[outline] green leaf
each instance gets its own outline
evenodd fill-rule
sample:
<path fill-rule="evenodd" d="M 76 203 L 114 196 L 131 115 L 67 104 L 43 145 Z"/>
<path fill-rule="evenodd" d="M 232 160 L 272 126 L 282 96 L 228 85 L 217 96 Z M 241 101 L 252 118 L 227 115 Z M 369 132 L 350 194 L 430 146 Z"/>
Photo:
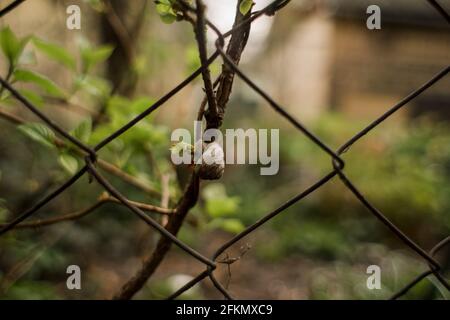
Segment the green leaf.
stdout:
<path fill-rule="evenodd" d="M 105 8 L 105 5 L 103 1 L 101 0 L 85 0 L 92 8 L 98 12 L 103 12 Z"/>
<path fill-rule="evenodd" d="M 109 58 L 113 51 L 114 47 L 110 45 L 105 45 L 95 48 L 90 47 L 90 45 L 84 45 L 81 49 L 81 57 L 82 59 L 84 72 L 87 72 L 93 67 L 97 64 L 103 62 Z"/>
<path fill-rule="evenodd" d="M 7 103 L 8 104 L 15 104 L 13 103 L 17 100 L 16 99 L 12 97 L 11 93 L 7 90 L 3 90 L 3 91 L 0 96 L 0 101 L 3 101 Z"/>
<path fill-rule="evenodd" d="M 67 153 L 63 153 L 59 156 L 58 160 L 59 164 L 70 174 L 72 175 L 76 173 L 78 168 L 78 160 L 73 156 Z"/>
<path fill-rule="evenodd" d="M 240 9 L 241 14 L 245 16 L 251 9 L 254 3 L 252 0 L 242 0 L 239 6 L 239 11 Z"/>
<path fill-rule="evenodd" d="M 40 123 L 26 123 L 28 124 L 19 125 L 18 128 L 19 130 L 32 139 L 45 146 L 49 148 L 55 148 L 54 142 L 55 140 L 55 135 L 53 131 L 45 125 Z"/>
<path fill-rule="evenodd" d="M 38 86 L 48 94 L 55 97 L 63 98 L 65 95 L 62 89 L 56 84 L 51 80 L 45 76 L 29 70 L 18 69 L 14 71 L 14 80 L 17 81 L 32 83 L 36 84 Z"/>
<path fill-rule="evenodd" d="M 84 89 L 87 92 L 95 97 L 104 98 L 108 97 L 112 89 L 110 83 L 105 79 L 95 76 L 87 75 L 83 77 L 75 79 L 76 87 Z"/>
<path fill-rule="evenodd" d="M 238 197 L 229 197 L 225 198 L 216 198 L 207 200 L 206 205 L 206 209 L 209 215 L 214 218 L 222 217 L 231 215 L 236 214 L 239 207 L 239 202 L 240 202 Z"/>
<path fill-rule="evenodd" d="M 203 191 L 203 195 L 206 201 L 206 210 L 209 215 L 214 218 L 218 218 L 235 214 L 238 210 L 240 201 L 239 197 L 231 197 L 227 196 L 224 185 L 223 184 L 217 183 L 212 183 L 205 187 Z"/>
<path fill-rule="evenodd" d="M 73 56 L 64 48 L 55 44 L 49 43 L 35 37 L 33 39 L 33 43 L 37 49 L 47 56 L 51 59 L 64 65 L 72 70 L 76 70 L 76 62 Z"/>
<path fill-rule="evenodd" d="M 173 11 L 172 6 L 170 2 L 171 1 L 165 0 L 161 0 L 157 3 L 156 7 L 156 10 L 159 15 L 163 15 L 169 13 L 167 12 Z"/>
<path fill-rule="evenodd" d="M 241 232 L 245 229 L 245 227 L 241 221 L 237 219 L 225 219 L 222 224 L 222 229 L 228 232 L 237 234 Z"/>
<path fill-rule="evenodd" d="M 206 200 L 208 200 L 216 198 L 222 198 L 226 197 L 226 191 L 224 185 L 220 183 L 213 183 L 209 184 L 203 188 L 203 195 Z"/>
<path fill-rule="evenodd" d="M 176 21 L 176 15 L 168 14 L 166 15 L 161 15 L 160 17 L 163 23 L 164 22 L 166 24 L 171 24 Z"/>
<path fill-rule="evenodd" d="M 427 277 L 427 278 L 436 288 L 440 293 L 445 300 L 450 300 L 450 294 L 448 290 L 435 278 L 431 276 Z"/>
<path fill-rule="evenodd" d="M 88 120 L 83 121 L 72 131 L 72 135 L 76 138 L 86 143 L 88 142 L 92 132 L 92 122 L 91 118 L 87 119 Z"/>
<path fill-rule="evenodd" d="M 4 54 L 7 58 L 12 66 L 15 66 L 21 55 L 24 49 L 30 38 L 26 37 L 22 39 L 17 38 L 14 34 L 9 27 L 5 27 L 0 30 L 0 46 Z"/>

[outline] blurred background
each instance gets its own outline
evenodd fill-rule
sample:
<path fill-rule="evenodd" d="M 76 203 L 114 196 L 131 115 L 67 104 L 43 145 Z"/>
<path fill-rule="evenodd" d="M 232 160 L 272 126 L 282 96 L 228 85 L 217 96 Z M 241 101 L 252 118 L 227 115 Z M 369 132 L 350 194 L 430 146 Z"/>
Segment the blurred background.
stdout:
<path fill-rule="evenodd" d="M 241 61 L 242 69 L 288 111 L 335 149 L 450 63 L 450 27 L 427 2 L 422 0 L 293 1 L 273 17 L 262 17 L 253 24 L 249 42 Z M 161 97 L 200 65 L 193 30 L 187 22 L 175 22 L 151 1 L 99 0 L 81 1 L 29 0 L 0 20 L 2 55 L 0 61 L 0 74 L 46 114 L 82 140 L 94 145 Z M 386 299 L 428 268 L 426 264 L 371 215 L 336 177 L 330 182 L 233 246 L 222 258 L 240 258 L 231 265 L 219 265 L 217 277 L 238 299 Z M 426 251 L 450 234 L 450 79 L 446 77 L 353 146 L 344 156 L 347 175 L 369 200 Z M 160 237 L 126 209 L 114 203 L 106 203 L 81 219 L 39 228 L 16 230 L 0 238 L 0 297 L 10 299 L 108 299 L 134 274 Z M 280 172 L 274 176 L 261 176 L 257 165 L 227 165 L 222 180 L 203 183 L 199 202 L 191 212 L 178 237 L 208 256 L 228 239 L 314 183 L 333 168 L 328 156 L 277 114 L 244 83 L 236 77 L 223 128 L 280 129 Z M 82 166 L 82 159 L 70 148 L 55 144 L 54 133 L 0 88 L 0 222 L 10 221 L 55 188 Z M 182 192 L 181 181 L 170 161 L 171 130 L 182 127 L 192 130 L 203 94 L 201 77 L 197 79 L 154 113 L 100 152 L 99 156 L 120 169 L 123 175 L 104 172 L 111 182 L 131 200 L 160 206 L 162 189 L 169 189 L 168 207 L 174 207 Z M 169 255 L 135 299 L 162 299 L 204 270 L 204 266 L 173 246 Z M 84 178 L 40 211 L 30 220 L 80 212 L 106 196 L 102 188 Z M 208 17 L 223 31 L 231 29 L 237 1 L 206 0 Z M 449 293 L 431 275 L 405 295 L 405 299 L 449 299 Z M 201 299 L 222 298 L 207 279 L 181 297 Z M 67 265 L 80 265 L 82 272 L 82 290 L 66 289 Z M 81 7 L 81 30 L 66 29 L 66 8 L 74 3 Z M 381 30 L 368 30 L 366 8 L 374 3 L 381 7 Z M 370 291 L 366 286 L 368 265 L 380 265 L 382 289 Z M 450 250 L 443 250 L 436 256 L 443 266 L 450 266 Z M 221 64 L 220 59 L 210 67 L 214 76 L 220 74 Z M 255 10 L 266 6 L 269 0 L 255 0 Z M 213 33 L 208 33 L 211 53 L 215 39 Z M 441 5 L 450 11 L 450 0 L 440 0 Z M 0 8 L 10 2 L 1 0 Z"/>

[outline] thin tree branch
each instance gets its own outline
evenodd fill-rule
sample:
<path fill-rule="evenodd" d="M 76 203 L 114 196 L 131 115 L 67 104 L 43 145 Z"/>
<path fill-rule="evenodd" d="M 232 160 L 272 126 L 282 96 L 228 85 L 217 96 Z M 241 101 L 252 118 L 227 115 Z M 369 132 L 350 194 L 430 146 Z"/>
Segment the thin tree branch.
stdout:
<path fill-rule="evenodd" d="M 25 120 L 16 115 L 5 110 L 0 109 L 0 118 L 2 118 L 16 125 L 20 125 L 25 123 Z"/>
<path fill-rule="evenodd" d="M 136 207 L 145 211 L 156 213 L 160 214 L 164 216 L 169 216 L 175 213 L 176 210 L 165 207 L 160 207 L 135 201 L 127 200 L 128 202 Z M 106 199 L 105 200 L 106 202 L 110 202 L 122 204 L 119 200 L 113 197 L 108 195 Z"/>
<path fill-rule="evenodd" d="M 216 120 L 218 129 L 222 125 L 226 107 L 232 90 L 235 72 L 228 64 L 224 63 L 222 66 L 222 72 L 219 78 L 219 85 L 216 96 L 218 106 L 217 118 Z M 237 28 L 232 34 L 226 53 L 235 64 L 238 65 L 243 51 L 247 43 L 250 32 L 251 24 L 248 24 L 241 28 Z M 239 8 L 241 1 L 238 1 L 236 11 L 235 22 L 234 20 L 233 28 L 240 25 L 246 19 L 251 15 L 251 9 L 245 16 L 241 14 Z M 209 109 L 204 116 L 209 117 Z"/>
<path fill-rule="evenodd" d="M 52 225 L 57 223 L 77 220 L 86 216 L 93 212 L 97 209 L 103 205 L 107 203 L 112 203 L 123 204 L 115 198 L 110 196 L 106 192 L 99 197 L 96 203 L 84 209 L 71 213 L 58 216 L 51 218 L 45 219 L 41 219 L 16 225 L 13 229 L 22 229 L 37 228 Z M 169 215 L 174 214 L 175 210 L 138 202 L 128 200 L 128 202 L 138 208 L 148 212 L 157 213 L 163 215 Z M 0 223 L 0 228 L 9 224 L 7 223 Z"/>
<path fill-rule="evenodd" d="M 202 70 L 202 76 L 205 88 L 205 91 L 208 104 L 207 121 L 207 128 L 218 128 L 217 117 L 218 114 L 217 103 L 214 91 L 209 67 L 207 65 L 207 59 L 208 61 L 207 52 L 206 25 L 204 11 L 205 13 L 205 7 L 202 0 L 196 0 L 196 7 L 197 17 L 194 29 L 198 46 L 201 65 L 205 67 Z"/>
<path fill-rule="evenodd" d="M 70 108 L 65 108 L 65 110 L 79 114 L 92 116 L 96 116 L 98 112 L 89 109 L 85 107 L 69 101 L 68 99 L 64 98 L 60 98 L 48 96 L 43 96 L 45 102 L 54 105 L 60 106 L 64 105 L 64 107 L 68 107 Z"/>
<path fill-rule="evenodd" d="M 127 173 L 116 166 L 102 159 L 98 159 L 97 162 L 100 168 L 113 175 L 117 177 L 131 185 L 143 191 L 147 194 L 153 197 L 157 198 L 161 196 L 161 193 L 147 184 L 141 181 L 135 177 Z"/>
<path fill-rule="evenodd" d="M 126 55 L 129 64 L 131 64 L 134 59 L 134 49 L 133 42 L 129 33 L 127 29 L 109 1 L 103 1 L 104 7 L 104 13 L 106 18 L 112 29 L 116 35 Z"/>
<path fill-rule="evenodd" d="M 75 138 L 64 130 L 61 126 L 52 120 L 46 115 L 43 113 L 27 99 L 22 95 L 14 88 L 4 79 L 0 77 L 0 83 L 25 107 L 47 124 L 50 127 L 60 135 L 69 141 L 88 154 L 94 159 L 96 158 L 96 154 L 94 150 L 81 141 Z"/>
<path fill-rule="evenodd" d="M 98 208 L 108 201 L 106 200 L 99 200 L 94 204 L 87 208 L 77 211 L 73 213 L 62 215 L 51 218 L 45 219 L 39 219 L 34 221 L 21 223 L 17 224 L 13 229 L 22 229 L 37 228 L 52 225 L 58 223 L 67 221 L 71 221 L 79 219 L 91 213 Z M 8 225 L 8 223 L 1 223 L 0 226 L 1 227 Z"/>

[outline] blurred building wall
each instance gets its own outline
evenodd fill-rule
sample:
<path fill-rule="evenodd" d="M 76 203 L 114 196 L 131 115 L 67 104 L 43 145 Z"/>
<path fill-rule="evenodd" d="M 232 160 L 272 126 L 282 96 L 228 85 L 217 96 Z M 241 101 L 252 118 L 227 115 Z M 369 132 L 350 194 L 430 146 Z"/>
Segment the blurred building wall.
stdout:
<path fill-rule="evenodd" d="M 372 117 L 378 115 L 427 81 L 450 62 L 450 29 L 443 18 L 430 6 L 423 2 L 419 5 L 408 5 L 414 1 L 407 2 L 403 1 L 398 2 L 378 0 L 382 11 L 382 30 L 369 30 L 366 26 L 367 15 L 365 1 L 334 1 L 340 5 L 336 7 L 326 4 L 305 7 L 298 6 L 280 13 L 275 22 L 265 55 L 264 61 L 258 69 L 265 74 L 266 83 L 271 83 L 277 98 L 295 115 L 306 120 L 317 116 L 327 109 L 339 110 L 359 117 L 364 116 Z M 448 76 L 410 105 L 407 112 L 412 115 L 428 112 L 434 112 L 450 120 L 450 80 Z"/>

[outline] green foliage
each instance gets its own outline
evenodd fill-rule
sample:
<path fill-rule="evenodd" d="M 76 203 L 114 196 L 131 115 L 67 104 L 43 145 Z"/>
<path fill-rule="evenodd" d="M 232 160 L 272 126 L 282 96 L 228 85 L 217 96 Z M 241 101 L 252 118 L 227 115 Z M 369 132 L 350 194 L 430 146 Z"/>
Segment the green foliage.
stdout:
<path fill-rule="evenodd" d="M 156 6 L 156 10 L 160 17 L 163 22 L 169 24 L 175 22 L 177 18 L 177 16 L 176 12 L 173 7 L 173 1 L 169 0 L 159 0 Z"/>
<path fill-rule="evenodd" d="M 17 38 L 8 26 L 4 28 L 0 30 L 0 45 L 3 52 L 5 56 L 6 56 L 11 67 L 15 66 L 19 59 L 25 47 L 29 41 L 31 37 Z"/>
<path fill-rule="evenodd" d="M 112 53 L 114 49 L 114 47 L 110 45 L 103 45 L 97 48 L 89 48 L 83 47 L 81 53 L 82 61 L 84 65 L 84 70 L 87 71 L 91 68 L 99 63 L 106 61 L 110 56 Z"/>
<path fill-rule="evenodd" d="M 193 44 L 187 48 L 185 56 L 186 56 L 186 60 L 187 68 L 188 73 L 192 73 L 201 66 L 201 63 L 200 58 L 198 52 L 197 45 Z"/>
<path fill-rule="evenodd" d="M 443 286 L 441 282 L 438 281 L 435 277 L 431 276 L 427 277 L 427 278 L 437 289 L 440 294 L 444 300 L 450 300 L 450 292 Z"/>
<path fill-rule="evenodd" d="M 211 221 L 208 225 L 209 228 L 214 229 L 219 229 L 233 234 L 237 234 L 241 232 L 245 229 L 245 227 L 241 220 L 240 220 L 236 218 L 226 218 L 228 219 L 218 218 L 220 219 L 215 219 Z"/>
<path fill-rule="evenodd" d="M 446 221 L 445 213 L 450 204 L 445 195 L 449 189 L 448 183 L 450 158 L 450 132 L 445 125 L 436 124 L 431 125 L 427 120 L 419 120 L 407 126 L 384 124 L 384 127 L 363 138 L 344 155 L 346 162 L 346 173 L 357 185 L 369 195 L 372 202 L 378 203 L 381 210 L 390 212 L 397 217 L 420 219 L 430 215 Z M 303 170 L 313 170 L 319 174 L 324 174 L 330 170 L 330 163 L 328 158 L 323 156 L 323 152 L 311 144 L 305 139 L 294 139 L 290 144 L 281 144 L 281 154 L 293 162 L 297 162 Z M 339 145 L 347 137 L 361 128 L 363 124 L 347 120 L 334 116 L 328 116 L 317 122 L 318 129 L 314 129 L 323 139 L 331 144 Z M 341 186 L 337 184 L 329 188 L 323 188 L 324 196 L 337 201 L 336 197 L 329 195 Z"/>
<path fill-rule="evenodd" d="M 82 90 L 103 101 L 107 99 L 111 92 L 111 84 L 105 79 L 97 76 L 91 73 L 92 69 L 99 64 L 107 60 L 114 50 L 114 46 L 108 45 L 94 46 L 86 39 L 82 37 L 78 39 L 79 45 L 79 55 L 81 62 L 81 74 L 77 73 L 77 59 L 61 45 L 42 40 L 36 37 L 25 37 L 20 39 L 13 34 L 9 27 L 5 27 L 0 32 L 0 43 L 3 53 L 9 61 L 10 67 L 10 72 L 13 77 L 12 82 L 22 82 L 35 84 L 42 92 L 31 91 L 27 89 L 20 89 L 26 98 L 38 106 L 42 106 L 44 102 L 43 94 L 60 99 L 64 101 L 70 98 L 69 94 L 46 76 L 37 72 L 22 67 L 27 64 L 36 64 L 36 58 L 33 50 L 25 51 L 23 50 L 31 38 L 35 49 L 43 54 L 49 59 L 58 63 L 73 74 L 73 89 L 71 94 L 75 94 L 78 90 Z M 8 95 L 3 95 L 2 99 L 8 98 Z"/>
<path fill-rule="evenodd" d="M 112 89 L 111 85 L 109 81 L 103 78 L 91 75 L 83 75 L 75 78 L 75 87 L 77 91 L 81 89 L 85 92 L 96 98 L 97 98 L 101 101 L 105 101 L 108 99 Z"/>
<path fill-rule="evenodd" d="M 95 10 L 99 12 L 103 12 L 105 8 L 105 5 L 103 1 L 101 0 L 84 0 L 84 2 L 85 2 Z"/>
<path fill-rule="evenodd" d="M 109 45 L 95 47 L 85 39 L 81 37 L 79 56 L 82 64 L 81 73 L 77 72 L 77 58 L 60 45 L 43 40 L 33 36 L 20 39 L 15 36 L 9 28 L 5 27 L 0 32 L 0 42 L 3 53 L 10 63 L 11 82 L 19 82 L 34 85 L 30 88 L 19 88 L 18 90 L 25 98 L 38 107 L 44 106 L 47 98 L 54 98 L 66 103 L 74 94 L 79 94 L 80 97 L 86 94 L 95 97 L 103 104 L 110 99 L 111 87 L 109 81 L 92 73 L 95 66 L 105 61 L 112 53 L 113 47 Z M 24 48 L 31 38 L 34 49 L 40 52 L 48 59 L 56 62 L 69 71 L 73 81 L 72 92 L 69 94 L 46 76 L 42 74 L 24 67 L 27 62 L 33 62 L 35 58 L 33 51 L 24 52 Z M 45 147 L 56 150 L 54 132 L 44 124 L 38 123 L 27 123 L 17 128 L 27 136 Z M 72 174 L 78 169 L 79 161 L 71 152 L 69 147 L 62 148 L 58 147 L 58 162 L 65 173 Z M 70 132 L 74 137 L 86 143 L 90 141 L 92 130 L 92 120 L 89 116 Z M 1 98 L 8 102 L 18 103 L 5 93 Z M 141 100 L 136 104 L 147 103 Z M 142 108 L 139 104 L 137 107 Z"/>
<path fill-rule="evenodd" d="M 427 237 L 436 243 L 448 234 L 450 226 L 448 213 L 450 209 L 450 131 L 447 124 L 435 120 L 417 119 L 408 123 L 388 122 L 359 141 L 343 156 L 346 162 L 345 173 L 372 203 L 413 238 L 423 237 L 425 228 Z M 376 242 L 388 246 L 404 248 L 386 228 L 349 192 L 337 177 L 311 195 L 284 211 L 261 231 L 263 245 L 254 247 L 259 257 L 277 262 L 285 256 L 306 255 L 320 261 L 347 261 L 355 257 L 354 251 L 355 245 Z M 280 133 L 280 173 L 273 177 L 255 179 L 250 168 L 228 169 L 224 182 L 231 194 L 238 194 L 242 199 L 238 217 L 246 224 L 252 223 L 311 185 L 333 169 L 329 156 L 296 131 L 284 128 Z M 329 145 L 336 148 L 367 124 L 364 120 L 356 121 L 334 113 L 324 115 L 307 126 Z"/>
<path fill-rule="evenodd" d="M 83 142 L 88 143 L 92 133 L 92 122 L 91 118 L 88 118 L 88 119 L 81 122 L 76 128 L 71 131 L 71 134 L 76 138 Z"/>
<path fill-rule="evenodd" d="M 121 127 L 140 113 L 152 105 L 153 100 L 146 97 L 138 97 L 132 100 L 122 96 L 116 95 L 109 98 L 107 102 L 107 114 L 109 118 L 109 122 L 104 124 L 95 131 L 93 135 L 93 141 L 97 142 L 105 136 Z M 151 145 L 152 149 L 164 147 L 166 151 L 169 143 L 168 138 L 168 129 L 163 126 L 154 125 L 152 122 L 152 117 L 148 117 L 140 122 L 131 130 L 118 139 L 127 147 L 132 148 L 137 152 L 146 152 Z"/>
<path fill-rule="evenodd" d="M 323 267 L 318 268 L 318 272 L 312 272 L 309 278 L 309 289 L 311 293 L 311 299 L 348 299 L 349 297 L 353 299 L 387 299 L 404 287 L 404 285 L 416 277 L 418 273 L 417 268 L 426 268 L 425 264 L 421 261 L 400 253 L 391 251 L 380 245 L 369 244 L 362 246 L 359 244 L 353 247 L 353 256 L 357 258 L 350 262 L 339 260 Z M 437 290 L 433 294 L 433 276 L 429 276 L 413 287 L 402 299 L 424 299 L 425 297 L 432 298 L 441 299 L 446 296 Z M 367 266 L 374 263 L 380 266 L 382 271 L 381 284 L 381 289 L 377 290 L 371 290 L 366 287 L 367 275 L 366 270 Z"/>
<path fill-rule="evenodd" d="M 336 178 L 296 205 L 284 211 L 281 219 L 275 218 L 254 236 L 261 236 L 256 244 L 257 257 L 273 261 L 298 255 L 311 257 L 325 271 L 311 276 L 311 297 L 316 298 L 385 298 L 416 274 L 419 261 L 400 254 L 396 258 L 388 257 L 394 266 L 388 266 L 383 274 L 383 291 L 371 293 L 359 284 L 365 284 L 366 275 L 357 263 L 367 265 L 368 257 L 357 250 L 367 250 L 373 242 L 382 243 L 381 248 L 399 246 L 398 241 L 391 241 L 391 236 L 344 187 Z M 344 156 L 347 164 L 345 172 L 378 208 L 396 221 L 414 238 L 420 239 L 425 229 L 431 240 L 437 240 L 450 229 L 450 182 L 450 132 L 447 125 L 417 121 L 410 126 L 386 124 L 360 141 Z M 60 45 L 32 37 L 19 38 L 7 27 L 0 30 L 0 44 L 3 54 L 12 68 L 13 81 L 29 84 L 18 89 L 29 101 L 38 106 L 45 107 L 49 95 L 71 108 L 70 101 L 92 110 L 106 109 L 105 120 L 92 129 L 92 119 L 84 114 L 68 124 L 74 137 L 92 145 L 98 142 L 145 110 L 155 102 L 149 97 L 127 97 L 112 94 L 112 84 L 97 72 L 115 49 L 111 46 L 94 46 L 85 39 L 80 39 L 80 51 L 73 54 Z M 251 175 L 254 167 L 230 168 L 223 183 L 202 184 L 201 199 L 191 214 L 200 221 L 197 226 L 187 225 L 179 233 L 183 241 L 201 241 L 198 229 L 221 230 L 234 234 L 241 232 L 245 227 L 305 188 L 332 169 L 329 157 L 300 134 L 283 128 L 286 137 L 281 139 L 280 174 L 267 180 L 263 177 Z M 153 113 L 103 149 L 100 157 L 111 162 L 140 181 L 159 190 L 161 173 L 170 173 L 170 194 L 178 196 L 182 191 L 177 185 L 168 159 L 169 153 L 191 148 L 191 146 L 176 145 L 169 151 L 169 128 L 155 123 Z M 134 236 L 135 229 L 124 230 L 123 223 L 130 215 L 105 217 L 100 214 L 88 218 L 82 227 L 71 229 L 83 244 L 101 243 L 112 235 L 121 234 L 120 240 L 111 244 L 115 251 Z M 19 127 L 20 132 L 57 154 L 58 164 L 54 164 L 58 176 L 73 174 L 78 170 L 81 162 L 70 147 L 55 147 L 55 133 L 43 123 L 28 123 Z M 346 119 L 335 114 L 326 114 L 310 126 L 313 131 L 331 146 L 338 146 L 364 126 L 365 122 Z M 41 53 L 45 59 L 56 62 L 72 81 L 68 88 L 61 88 L 46 76 L 23 66 L 36 62 L 32 49 Z M 35 282 L 25 278 L 15 284 L 8 292 L 7 297 L 14 298 L 22 297 L 51 298 L 59 296 L 46 282 Z M 160 0 L 155 8 L 163 21 L 169 23 L 177 19 L 178 12 L 174 0 Z M 162 298 L 180 287 L 162 279 L 147 289 L 148 296 Z M 441 292 L 438 299 L 446 296 L 441 287 L 431 279 L 422 282 L 411 291 L 407 298 L 421 297 L 434 286 Z M 151 51 L 157 62 L 168 61 L 172 47 L 151 41 Z M 181 52 L 186 52 L 184 63 L 192 70 L 200 66 L 197 47 L 186 45 Z M 14 257 L 19 259 L 27 256 L 35 238 L 25 237 L 13 245 L 15 252 Z M 52 269 L 63 258 L 48 253 L 38 265 L 38 272 Z M 118 178 L 113 184 L 130 193 L 130 198 L 147 202 L 149 197 L 124 186 Z M 248 14 L 254 2 L 243 0 L 239 8 L 242 14 Z M 5 201 L 0 198 L 0 220 L 4 220 L 8 213 Z M 84 200 L 90 198 L 81 196 L 86 190 L 74 190 L 69 196 Z M 369 256 L 381 259 L 389 254 L 387 250 Z M 49 160 L 48 150 L 44 150 L 43 161 Z M 90 1 L 93 6 L 101 7 L 100 1 Z M 142 72 L 154 72 L 148 68 L 140 66 Z M 95 231 L 89 230 L 92 221 Z M 32 38 L 32 46 L 26 47 Z M 117 205 L 117 213 L 123 210 Z"/>
<path fill-rule="evenodd" d="M 61 98 L 65 97 L 65 94 L 61 88 L 51 80 L 45 76 L 29 70 L 19 69 L 14 70 L 14 81 L 18 81 L 32 83 L 39 87 L 45 92 L 51 96 Z"/>
<path fill-rule="evenodd" d="M 300 222 L 294 216 L 285 216 L 282 223 L 276 223 L 273 228 L 280 236 L 264 249 L 262 249 L 258 252 L 261 257 L 272 260 L 276 260 L 286 256 L 293 255 L 300 252 L 307 255 L 318 256 L 324 259 L 346 258 L 350 256 L 352 243 L 355 239 L 354 234 L 341 230 L 333 223 L 319 220 L 315 221 L 310 218 Z"/>
<path fill-rule="evenodd" d="M 242 0 L 239 6 L 239 9 L 242 15 L 246 15 L 251 9 L 254 4 L 255 3 L 251 0 Z"/>
<path fill-rule="evenodd" d="M 8 290 L 7 294 L 1 298 L 7 299 L 22 300 L 56 299 L 61 299 L 61 298 L 56 291 L 53 283 L 41 281 L 23 280 L 23 279 Z"/>
<path fill-rule="evenodd" d="M 84 74 L 89 72 L 92 68 L 98 64 L 107 60 L 115 49 L 112 45 L 102 45 L 97 47 L 93 47 L 85 38 L 79 38 L 78 43 L 80 48 L 80 52 L 82 65 L 82 73 Z"/>
<path fill-rule="evenodd" d="M 50 59 L 60 63 L 65 66 L 74 71 L 76 70 L 76 61 L 74 57 L 64 48 L 58 45 L 48 42 L 47 42 L 33 36 L 33 43 L 36 48 L 44 54 Z"/>
<path fill-rule="evenodd" d="M 233 216 L 237 214 L 239 208 L 240 198 L 235 196 L 230 197 L 226 193 L 224 185 L 219 183 L 211 183 L 203 188 L 202 194 L 205 201 L 205 209 L 208 216 L 212 219 L 207 226 L 211 229 L 219 229 L 236 234 L 242 231 L 245 227 L 241 221 Z"/>
<path fill-rule="evenodd" d="M 185 55 L 186 67 L 186 73 L 189 74 L 193 73 L 196 70 L 201 66 L 200 58 L 198 53 L 198 49 L 196 44 L 192 44 L 187 47 Z M 210 71 L 212 76 L 217 76 L 220 74 L 221 68 L 221 63 L 218 61 L 214 61 L 210 66 Z"/>
<path fill-rule="evenodd" d="M 78 166 L 78 162 L 77 158 L 68 153 L 61 153 L 58 158 L 59 163 L 62 167 L 68 174 L 73 175 L 77 172 Z"/>
<path fill-rule="evenodd" d="M 224 185 L 219 183 L 213 183 L 206 186 L 203 190 L 203 196 L 205 200 L 206 204 L 206 210 L 209 215 L 213 218 L 217 218 L 224 217 L 236 214 L 237 210 L 239 206 L 239 198 L 235 196 L 231 197 L 227 196 Z"/>
<path fill-rule="evenodd" d="M 21 39 L 14 35 L 9 28 L 5 28 L 0 32 L 2 54 L 11 65 L 11 76 L 9 80 L 25 98 L 48 114 L 59 108 L 81 113 L 71 113 L 63 123 L 63 127 L 71 129 L 70 134 L 81 141 L 92 145 L 103 139 L 152 105 L 155 100 L 148 97 L 139 97 L 127 98 L 120 95 L 112 95 L 112 87 L 110 81 L 100 73 L 102 65 L 112 53 L 114 49 L 111 45 L 96 46 L 83 39 L 78 40 L 80 44 L 78 52 L 70 52 L 60 44 L 47 41 L 33 36 Z M 180 193 L 173 174 L 173 169 L 167 159 L 170 133 L 166 126 L 155 124 L 151 114 L 119 138 L 115 140 L 101 151 L 101 158 L 119 166 L 122 170 L 144 184 L 156 189 L 160 189 L 160 175 L 170 173 L 170 195 Z M 37 165 L 28 167 L 29 172 L 17 174 L 21 176 L 30 175 L 19 188 L 21 192 L 31 192 L 43 186 L 44 180 L 58 182 L 75 173 L 81 165 L 81 160 L 71 144 L 62 145 L 58 143 L 55 133 L 45 124 L 32 122 L 18 126 L 18 141 L 22 141 L 22 134 L 46 148 L 38 148 L 32 159 Z M 48 288 L 46 282 L 36 282 L 29 279 L 44 279 L 47 274 L 53 275 L 54 269 L 59 268 L 58 244 L 56 244 L 43 253 L 30 271 L 9 289 L 5 297 L 16 298 L 55 298 L 59 294 Z M 103 214 L 99 213 L 103 218 L 96 221 L 96 233 L 89 229 L 89 218 L 83 228 L 70 229 L 78 236 L 83 233 L 79 240 L 84 243 L 98 245 L 99 233 L 119 232 L 124 226 L 120 219 L 128 222 L 129 216 L 104 218 Z M 28 257 L 36 242 L 31 232 L 23 231 L 21 239 L 15 234 L 1 241 L 14 241 L 14 253 L 5 256 L 7 270 L 18 261 Z M 49 78 L 41 63 L 49 61 L 55 63 L 54 67 L 64 75 L 65 85 L 61 87 Z M 69 196 L 79 199 L 80 207 L 95 199 L 92 190 L 97 191 L 101 189 L 94 184 L 90 191 L 74 188 Z M 235 233 L 242 226 L 230 219 L 224 219 L 223 223 L 218 220 L 217 227 Z M 86 116 L 85 110 L 94 111 L 104 109 L 106 113 L 93 131 L 91 116 Z M 137 201 L 149 202 L 149 196 L 130 188 L 130 198 Z M 18 107 L 21 103 L 10 96 L 7 90 L 3 90 L 2 103 Z M 3 200 L 0 199 L 0 220 L 6 219 L 9 213 Z M 40 212 L 40 218 L 55 213 L 52 208 L 47 212 Z M 122 180 L 118 179 L 113 183 L 123 190 Z M 104 221 L 105 229 L 100 228 L 97 222 Z M 19 143 L 20 150 L 25 150 L 28 146 Z M 62 211 L 75 209 L 70 205 Z M 15 176 L 17 172 L 11 171 L 10 176 Z M 124 211 L 118 206 L 118 213 Z M 93 219 L 97 219 L 97 215 L 92 215 Z M 67 252 L 61 255 L 67 258 Z M 189 229 L 191 235 L 196 233 Z"/>

